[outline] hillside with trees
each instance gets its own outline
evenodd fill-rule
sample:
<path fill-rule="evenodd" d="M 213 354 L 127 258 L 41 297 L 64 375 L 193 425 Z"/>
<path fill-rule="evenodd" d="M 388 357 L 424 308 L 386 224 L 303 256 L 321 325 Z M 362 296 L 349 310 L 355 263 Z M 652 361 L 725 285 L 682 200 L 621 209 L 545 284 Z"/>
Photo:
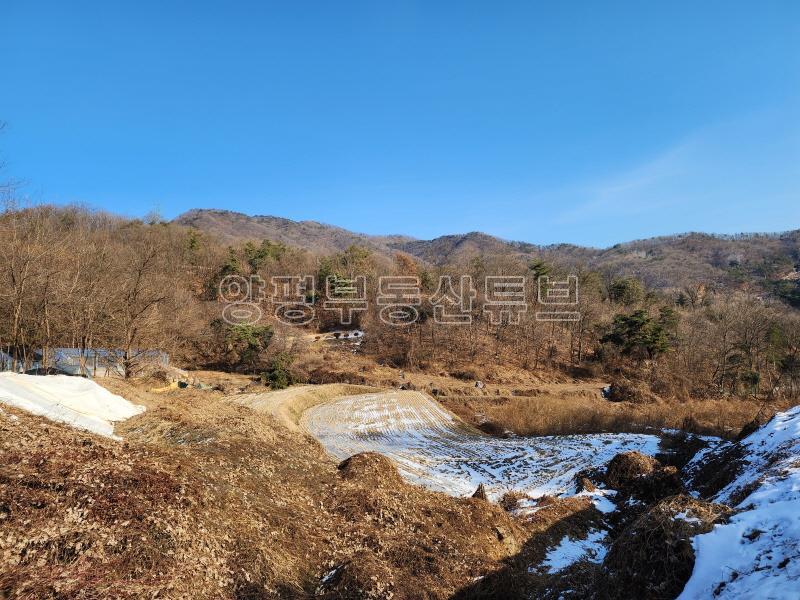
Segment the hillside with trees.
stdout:
<path fill-rule="evenodd" d="M 629 400 L 735 398 L 784 403 L 800 395 L 800 315 L 791 303 L 800 281 L 782 276 L 796 253 L 796 234 L 725 239 L 709 236 L 690 236 L 650 241 L 650 252 L 675 257 L 690 251 L 707 258 L 708 277 L 685 287 L 650 285 L 646 276 L 636 277 L 619 265 L 612 271 L 593 260 L 569 262 L 543 252 L 541 260 L 520 252 L 466 253 L 453 263 L 432 264 L 409 254 L 353 244 L 343 250 L 324 254 L 272 240 L 226 244 L 216 235 L 172 222 L 130 220 L 79 208 L 38 207 L 6 210 L 0 218 L 3 260 L 0 269 L 0 345 L 5 353 L 25 366 L 37 355 L 46 369 L 53 348 L 113 348 L 122 352 L 125 373 L 135 374 L 138 354 L 156 348 L 170 353 L 177 364 L 250 373 L 277 384 L 348 379 L 347 373 L 332 374 L 332 362 L 317 363 L 298 340 L 343 327 L 326 305 L 325 279 L 365 278 L 366 303 L 347 326 L 367 333 L 356 355 L 379 365 L 493 381 L 502 379 L 504 369 L 514 369 L 543 381 L 579 375 L 611 379 L 614 398 Z M 316 281 L 303 300 L 315 318 L 296 326 L 282 323 L 270 293 L 258 301 L 260 317 L 256 323 L 234 326 L 224 320 L 219 285 L 226 276 L 259 276 L 264 282 L 289 274 L 308 274 Z M 419 281 L 417 318 L 399 326 L 385 323 L 377 297 L 379 277 L 387 275 L 412 277 Z M 576 321 L 549 322 L 538 319 L 536 279 L 543 274 L 556 280 L 576 276 L 579 287 Z M 466 310 L 471 322 L 457 327 L 434 319 L 433 301 L 443 276 L 457 282 L 462 275 L 472 277 L 474 302 Z M 525 310 L 495 320 L 486 291 L 486 276 L 515 276 L 524 279 Z M 604 251 L 605 262 L 639 251 L 644 241 Z M 721 283 L 714 276 L 737 273 L 747 281 Z M 665 262 L 637 254 L 639 260 L 661 265 Z M 737 266 L 732 265 L 731 249 L 738 249 Z"/>
<path fill-rule="evenodd" d="M 251 217 L 240 213 L 214 210 L 193 210 L 175 219 L 175 223 L 211 233 L 227 244 L 267 239 L 302 248 L 319 255 L 343 250 L 354 244 L 368 248 L 374 253 L 388 257 L 399 251 L 410 255 L 429 266 L 464 265 L 479 257 L 506 256 L 519 261 L 542 260 L 568 270 L 591 269 L 609 277 L 629 276 L 638 278 L 649 287 L 662 290 L 707 289 L 743 290 L 776 296 L 800 306 L 800 299 L 794 285 L 800 275 L 800 230 L 777 233 L 760 233 L 732 235 L 716 235 L 708 233 L 689 233 L 621 243 L 603 249 L 563 244 L 547 245 L 503 240 L 480 232 L 448 235 L 431 240 L 417 240 L 402 236 L 369 236 L 314 222 L 298 222 L 283 218 L 261 216 Z"/>

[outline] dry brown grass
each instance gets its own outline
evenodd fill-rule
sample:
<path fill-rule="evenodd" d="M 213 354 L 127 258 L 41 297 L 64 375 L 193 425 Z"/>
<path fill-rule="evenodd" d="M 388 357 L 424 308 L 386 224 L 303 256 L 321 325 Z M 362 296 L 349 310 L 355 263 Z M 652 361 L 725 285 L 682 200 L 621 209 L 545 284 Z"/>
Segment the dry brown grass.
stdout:
<path fill-rule="evenodd" d="M 604 562 L 608 583 L 601 587 L 601 597 L 618 599 L 631 598 L 651 598 L 655 600 L 674 598 L 680 593 L 691 574 L 694 564 L 694 553 L 691 541 L 694 536 L 710 531 L 715 523 L 729 514 L 730 510 L 725 506 L 697 500 L 687 496 L 679 495 L 663 500 L 649 509 L 625 529 L 613 543 Z"/>
<path fill-rule="evenodd" d="M 552 370 L 535 372 L 495 361 L 449 367 L 444 364 L 428 363 L 423 367 L 402 369 L 377 361 L 372 355 L 351 352 L 346 349 L 332 345 L 326 346 L 314 345 L 304 355 L 298 358 L 298 365 L 310 375 L 309 383 L 319 384 L 332 383 L 346 383 L 379 387 L 398 387 L 404 383 L 411 383 L 415 389 L 429 392 L 435 388 L 446 395 L 484 395 L 511 394 L 514 390 L 537 389 L 544 384 L 579 384 L 584 383 L 559 371 Z M 474 383 L 480 379 L 487 387 L 477 391 Z M 605 385 L 598 381 L 599 387 Z"/>
<path fill-rule="evenodd" d="M 512 512 L 517 509 L 520 501 L 529 497 L 525 494 L 513 490 L 504 493 L 498 503 L 505 510 Z"/>
<path fill-rule="evenodd" d="M 606 432 L 646 432 L 655 429 L 681 429 L 694 433 L 734 438 L 743 426 L 765 409 L 763 403 L 746 400 L 729 400 L 661 401 L 649 404 L 621 402 L 610 402 L 600 397 L 599 388 L 597 394 L 573 393 L 555 395 L 546 391 L 538 396 L 503 396 L 439 397 L 439 402 L 468 422 L 487 431 L 487 422 L 496 430 L 508 430 L 520 435 L 559 435 Z M 786 405 L 774 404 L 767 412 L 786 409 Z"/>
<path fill-rule="evenodd" d="M 551 581 L 526 570 L 565 534 L 580 536 L 602 519 L 586 498 L 565 500 L 543 499 L 537 512 L 522 523 L 505 511 L 518 499 L 510 495 L 501 506 L 476 499 L 456 499 L 405 484 L 385 458 L 366 455 L 352 460 L 338 470 L 317 443 L 294 429 L 303 409 L 341 394 L 363 393 L 364 388 L 347 384 L 315 387 L 301 386 L 278 393 L 232 396 L 220 391 L 176 389 L 157 394 L 125 381 L 108 381 L 105 385 L 149 410 L 116 428 L 126 441 L 122 444 L 72 430 L 13 410 L 0 416 L 0 598 L 86 598 L 158 596 L 168 598 L 303 598 L 318 592 L 328 598 L 368 597 L 395 598 L 445 598 L 478 576 L 487 583 L 460 589 L 463 597 L 506 597 L 516 589 L 539 592 L 554 588 Z M 564 433 L 645 429 L 687 418 L 675 408 L 686 406 L 700 425 L 711 416 L 695 410 L 704 403 L 641 405 L 612 404 L 600 398 L 598 382 L 492 384 L 476 396 L 472 385 L 442 375 L 435 385 L 451 382 L 453 394 L 439 400 L 473 424 L 487 420 L 520 433 Z M 705 409 L 728 422 L 740 411 L 742 425 L 753 418 L 759 406 L 714 402 Z M 227 382 L 250 391 L 248 379 Z M 336 573 L 320 588 L 322 576 Z M 418 382 L 423 374 L 405 376 Z"/>
<path fill-rule="evenodd" d="M 517 522 L 498 505 L 474 499 L 457 499 L 405 484 L 386 461 L 356 461 L 339 471 L 316 442 L 286 428 L 272 416 L 232 402 L 220 392 L 186 389 L 154 394 L 125 382 L 114 382 L 114 390 L 148 406 L 148 411 L 118 426 L 117 432 L 127 440 L 120 444 L 8 409 L 0 417 L 0 574 L 0 598 L 130 598 L 295 598 L 311 596 L 325 573 L 347 564 L 351 582 L 380 577 L 376 588 L 391 592 L 394 598 L 417 598 L 422 589 L 428 598 L 447 598 L 464 582 L 499 569 L 501 560 L 514 554 L 528 535 L 528 526 Z M 327 589 L 328 597 L 344 597 L 335 589 Z"/>
<path fill-rule="evenodd" d="M 304 358 L 311 373 L 316 375 L 315 383 L 334 382 L 392 388 L 410 384 L 412 389 L 428 393 L 464 420 L 490 434 L 501 435 L 505 430 L 521 435 L 560 435 L 607 432 L 647 432 L 656 429 L 681 429 L 689 432 L 733 439 L 745 425 L 759 415 L 770 415 L 791 405 L 785 401 L 766 402 L 749 399 L 661 399 L 637 386 L 625 388 L 632 401 L 610 401 L 602 397 L 601 392 L 608 382 L 592 378 L 572 378 L 559 371 L 534 372 L 508 365 L 475 365 L 450 369 L 432 364 L 418 370 L 403 370 L 375 363 L 373 358 L 330 347 L 316 347 Z M 486 384 L 482 389 L 475 388 L 475 378 Z"/>
<path fill-rule="evenodd" d="M 11 598 L 140 598 L 156 587 L 180 597 L 179 590 L 198 589 L 198 598 L 211 598 L 219 582 L 228 580 L 221 548 L 224 538 L 212 533 L 213 520 L 202 515 L 206 511 L 214 514 L 214 491 L 193 475 L 191 466 L 177 455 L 165 461 L 160 453 L 83 434 L 17 412 L 14 419 L 0 417 L 0 465 L 0 504 L 7 507 L 0 537 L 0 596 Z"/>
<path fill-rule="evenodd" d="M 681 478 L 675 466 L 663 466 L 658 460 L 653 457 L 635 451 L 619 453 L 607 464 L 603 478 L 606 485 L 620 493 L 620 498 L 631 496 L 638 500 L 649 504 L 666 497 L 682 493 L 685 491 Z"/>

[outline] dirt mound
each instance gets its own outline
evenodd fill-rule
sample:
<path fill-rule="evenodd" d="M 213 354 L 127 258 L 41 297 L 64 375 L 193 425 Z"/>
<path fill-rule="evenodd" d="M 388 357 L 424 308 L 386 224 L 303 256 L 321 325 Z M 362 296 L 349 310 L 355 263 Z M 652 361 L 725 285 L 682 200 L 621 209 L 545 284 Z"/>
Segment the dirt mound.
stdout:
<path fill-rule="evenodd" d="M 612 488 L 619 489 L 627 487 L 636 479 L 650 475 L 661 466 L 658 460 L 650 456 L 635 451 L 633 452 L 625 452 L 617 454 L 609 463 L 606 468 L 605 479 L 607 485 Z"/>
<path fill-rule="evenodd" d="M 646 384 L 625 379 L 619 379 L 611 383 L 607 396 L 610 401 L 615 402 L 648 403 L 655 403 L 660 400 L 650 389 Z"/>
<path fill-rule="evenodd" d="M 674 598 L 680 593 L 691 574 L 694 564 L 694 553 L 691 541 L 692 537 L 710 531 L 715 523 L 730 513 L 727 507 L 680 495 L 665 499 L 653 506 L 625 529 L 613 543 L 603 563 L 608 579 L 608 585 L 601 586 L 606 598 L 650 598 L 655 600 Z"/>
<path fill-rule="evenodd" d="M 606 469 L 605 481 L 608 486 L 619 491 L 622 495 L 631 496 L 647 503 L 651 503 L 666 497 L 682 493 L 684 488 L 680 475 L 676 467 L 672 466 L 663 466 L 656 458 L 637 452 L 625 452 L 617 455 L 611 460 Z"/>
<path fill-rule="evenodd" d="M 365 452 L 356 454 L 341 462 L 338 466 L 340 476 L 347 480 L 357 480 L 363 483 L 380 487 L 400 487 L 403 482 L 394 464 L 386 457 L 376 452 Z"/>
<path fill-rule="evenodd" d="M 212 589 L 230 576 L 220 538 L 210 535 L 202 515 L 213 494 L 197 479 L 191 476 L 191 468 L 179 459 L 165 463 L 159 453 L 128 446 L 19 413 L 12 419 L 0 419 L 0 498 L 2 533 L 0 544 L 0 598 L 38 598 L 101 597 L 136 598 L 150 596 L 153 589 L 171 580 L 175 589 L 188 589 L 190 579 L 197 588 Z"/>
<path fill-rule="evenodd" d="M 517 554 L 503 562 L 503 568 L 482 578 L 474 579 L 452 596 L 451 600 L 506 600 L 576 598 L 588 598 L 593 596 L 592 583 L 594 579 L 593 572 L 599 566 L 588 560 L 579 560 L 562 570 L 551 571 L 551 565 L 546 562 L 551 553 L 566 540 L 585 540 L 589 535 L 605 528 L 604 515 L 596 510 L 591 500 L 587 497 L 554 498 L 550 495 L 539 498 L 534 511 L 520 514 L 520 519 L 527 523 L 531 533 Z"/>
<path fill-rule="evenodd" d="M 383 592 L 392 591 L 394 600 L 417 598 L 445 598 L 466 581 L 497 569 L 498 561 L 507 559 L 517 553 L 529 535 L 527 528 L 496 504 L 473 498 L 454 498 L 443 494 L 433 493 L 401 481 L 396 485 L 375 485 L 371 477 L 385 473 L 385 459 L 372 454 L 354 455 L 347 465 L 347 472 L 358 474 L 352 477 L 339 477 L 337 484 L 323 503 L 331 508 L 348 524 L 347 539 L 353 546 L 370 549 L 372 558 L 368 559 L 361 555 L 345 554 L 339 565 L 347 563 L 341 581 L 331 576 L 330 582 L 325 578 L 329 571 L 321 573 L 320 580 L 329 598 L 383 597 Z M 378 587 L 364 587 L 363 582 L 377 576 Z M 346 595 L 356 588 L 375 595 Z"/>
<path fill-rule="evenodd" d="M 304 411 L 311 407 L 337 397 L 375 391 L 375 388 L 339 383 L 331 383 L 324 385 L 296 385 L 279 391 L 260 391 L 255 393 L 241 394 L 230 396 L 229 401 L 244 405 L 258 412 L 270 414 L 276 418 L 286 427 L 293 431 L 299 431 L 298 423 Z"/>

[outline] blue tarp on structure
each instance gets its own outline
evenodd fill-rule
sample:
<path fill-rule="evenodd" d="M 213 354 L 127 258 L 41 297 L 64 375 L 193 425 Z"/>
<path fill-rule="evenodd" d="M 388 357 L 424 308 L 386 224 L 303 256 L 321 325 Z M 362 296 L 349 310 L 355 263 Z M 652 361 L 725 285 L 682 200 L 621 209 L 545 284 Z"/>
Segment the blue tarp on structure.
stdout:
<path fill-rule="evenodd" d="M 13 370 L 14 366 L 14 359 L 11 355 L 4 351 L 0 351 L 0 370 L 6 371 Z"/>
<path fill-rule="evenodd" d="M 50 356 L 48 368 L 70 375 L 85 375 L 90 377 L 116 375 L 124 375 L 123 362 L 125 353 L 121 350 L 68 348 L 55 348 L 50 350 Z M 136 361 L 149 364 L 158 364 L 164 367 L 169 366 L 169 354 L 158 350 L 148 350 L 133 352 Z M 23 366 L 23 362 L 18 355 L 16 368 L 18 372 L 42 369 L 42 350 L 36 350 L 32 360 Z M 0 351 L 0 370 L 14 370 L 14 357 L 9 353 Z"/>

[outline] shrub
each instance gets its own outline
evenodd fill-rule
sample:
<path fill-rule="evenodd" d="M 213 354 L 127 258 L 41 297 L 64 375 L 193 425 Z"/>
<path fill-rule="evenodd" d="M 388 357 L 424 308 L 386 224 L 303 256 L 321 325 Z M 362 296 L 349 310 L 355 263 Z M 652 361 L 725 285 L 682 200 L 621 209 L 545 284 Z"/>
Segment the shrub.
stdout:
<path fill-rule="evenodd" d="M 616 303 L 628 306 L 638 303 L 644 298 L 644 287 L 638 279 L 632 278 L 617 278 L 612 283 L 609 289 L 609 295 L 611 300 Z"/>
<path fill-rule="evenodd" d="M 293 358 L 288 352 L 279 352 L 272 360 L 268 369 L 262 376 L 265 384 L 276 390 L 283 389 L 298 382 L 291 369 Z"/>
<path fill-rule="evenodd" d="M 256 373 L 263 362 L 262 355 L 271 342 L 274 333 L 272 327 L 267 325 L 260 325 L 240 324 L 232 325 L 220 320 L 213 321 L 212 327 L 216 335 L 216 344 L 223 350 L 219 365 L 227 370 L 243 372 Z"/>

